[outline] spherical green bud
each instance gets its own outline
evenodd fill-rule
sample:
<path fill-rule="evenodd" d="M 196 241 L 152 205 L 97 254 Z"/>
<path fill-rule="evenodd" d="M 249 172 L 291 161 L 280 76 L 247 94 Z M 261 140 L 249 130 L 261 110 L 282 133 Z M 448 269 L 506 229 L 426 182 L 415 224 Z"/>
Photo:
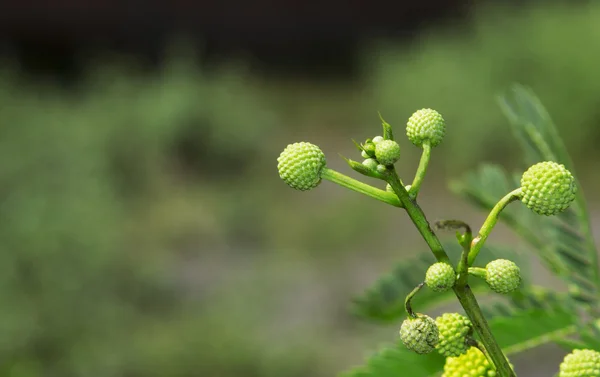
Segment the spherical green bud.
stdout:
<path fill-rule="evenodd" d="M 575 198 L 576 191 L 575 180 L 572 174 L 561 164 L 555 162 L 548 161 L 538 163 L 530 167 L 522 176 L 521 181 L 522 193 L 521 200 L 529 208 L 535 212 L 542 215 L 554 215 L 563 211 L 572 203 Z"/>
<path fill-rule="evenodd" d="M 439 332 L 439 342 L 436 348 L 440 354 L 446 357 L 454 357 L 465 353 L 469 347 L 466 345 L 466 336 L 472 334 L 473 329 L 471 321 L 466 317 L 458 313 L 446 313 L 441 316 L 436 318 L 436 322 Z"/>
<path fill-rule="evenodd" d="M 394 141 L 390 140 L 384 140 L 376 144 L 375 151 L 375 155 L 377 159 L 381 164 L 386 165 L 391 165 L 395 163 L 400 157 L 400 148 L 399 144 Z"/>
<path fill-rule="evenodd" d="M 378 165 L 376 170 L 380 173 L 385 173 L 387 171 L 387 167 L 384 165 L 382 164 L 380 164 Z"/>
<path fill-rule="evenodd" d="M 381 136 L 375 136 L 372 140 L 373 143 L 377 144 L 381 142 L 382 141 L 384 141 L 384 138 Z"/>
<path fill-rule="evenodd" d="M 588 349 L 577 349 L 566 356 L 560 366 L 559 377 L 600 377 L 600 352 Z"/>
<path fill-rule="evenodd" d="M 287 146 L 277 159 L 278 163 L 278 169 L 280 177 L 292 188 L 303 191 L 309 190 L 315 187 L 320 183 L 322 170 L 326 165 L 326 161 L 325 156 L 318 146 L 305 142 L 299 142 Z"/>
<path fill-rule="evenodd" d="M 415 112 L 409 119 L 407 125 L 407 135 L 410 141 L 415 145 L 422 148 L 423 143 L 427 141 L 433 147 L 439 145 L 445 134 L 445 122 L 441 114 L 434 110 L 430 109 L 422 109 Z"/>
<path fill-rule="evenodd" d="M 407 348 L 419 354 L 425 354 L 433 351 L 439 340 L 439 333 L 435 321 L 429 316 L 422 314 L 417 314 L 417 318 L 408 318 L 401 324 L 400 335 L 402 341 Z"/>
<path fill-rule="evenodd" d="M 514 262 L 504 259 L 500 259 L 489 262 L 486 266 L 486 281 L 492 290 L 498 293 L 509 293 L 515 290 L 520 286 L 521 282 L 520 269 Z"/>
<path fill-rule="evenodd" d="M 378 161 L 372 158 L 368 158 L 362 162 L 362 164 L 370 169 L 376 170 L 378 165 Z"/>
<path fill-rule="evenodd" d="M 489 362 L 484 354 L 477 347 L 470 347 L 467 352 L 457 357 L 448 357 L 446 360 L 442 377 L 496 377 L 497 374 L 493 367 Z"/>
<path fill-rule="evenodd" d="M 443 292 L 448 290 L 452 288 L 456 280 L 456 274 L 453 267 L 449 264 L 444 262 L 437 262 L 429 267 L 426 273 L 425 282 L 427 286 L 431 289 L 436 292 Z"/>

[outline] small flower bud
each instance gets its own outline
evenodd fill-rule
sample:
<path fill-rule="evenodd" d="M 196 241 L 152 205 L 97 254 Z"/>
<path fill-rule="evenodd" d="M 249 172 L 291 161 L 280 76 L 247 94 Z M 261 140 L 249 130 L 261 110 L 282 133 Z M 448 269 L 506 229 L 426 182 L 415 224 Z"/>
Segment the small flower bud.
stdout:
<path fill-rule="evenodd" d="M 421 147 L 425 141 L 428 141 L 432 148 L 440 144 L 445 134 L 445 122 L 441 114 L 434 110 L 430 109 L 422 109 L 417 111 L 409 118 L 406 129 L 409 140 L 416 146 Z"/>
<path fill-rule="evenodd" d="M 395 163 L 400 157 L 400 148 L 399 144 L 394 141 L 390 140 L 384 140 L 376 144 L 375 151 L 375 156 L 380 163 L 384 165 L 391 165 Z"/>
<path fill-rule="evenodd" d="M 431 289 L 436 292 L 444 292 L 452 288 L 456 280 L 456 274 L 453 268 L 449 263 L 439 262 L 434 264 L 429 267 L 426 273 L 425 282 L 427 286 Z"/>
<path fill-rule="evenodd" d="M 278 163 L 278 169 L 280 177 L 292 188 L 303 191 L 309 190 L 318 186 L 321 181 L 321 171 L 326 165 L 326 161 L 325 156 L 318 146 L 305 142 L 299 142 L 287 146 L 277 159 Z"/>
<path fill-rule="evenodd" d="M 571 204 L 575 198 L 576 191 L 575 180 L 572 174 L 562 165 L 555 162 L 547 161 L 533 165 L 522 175 L 521 182 L 522 192 L 521 201 L 529 208 L 535 212 L 542 215 L 554 215 L 563 211 Z"/>
<path fill-rule="evenodd" d="M 387 172 L 387 167 L 385 165 L 379 164 L 376 169 L 378 172 L 383 174 L 383 173 Z"/>
<path fill-rule="evenodd" d="M 470 347 L 467 352 L 457 357 L 448 357 L 446 360 L 442 377 L 496 377 L 497 374 L 493 366 L 489 362 L 484 354 L 477 347 Z"/>
<path fill-rule="evenodd" d="M 439 340 L 439 333 L 435 321 L 429 316 L 422 314 L 417 314 L 417 318 L 408 318 L 402 323 L 400 331 L 400 336 L 403 343 L 408 349 L 420 354 L 425 354 L 433 351 Z"/>
<path fill-rule="evenodd" d="M 368 158 L 363 161 L 362 164 L 370 169 L 375 170 L 377 169 L 378 163 L 376 160 L 372 158 Z"/>
<path fill-rule="evenodd" d="M 436 324 L 439 330 L 439 342 L 436 348 L 440 354 L 446 357 L 455 357 L 465 353 L 469 347 L 466 345 L 467 335 L 471 334 L 473 329 L 471 321 L 466 317 L 458 313 L 446 313 L 441 316 L 436 318 Z"/>
<path fill-rule="evenodd" d="M 373 143 L 376 144 L 381 143 L 379 142 L 384 141 L 384 138 L 382 136 L 375 136 L 372 140 Z"/>
<path fill-rule="evenodd" d="M 588 349 L 577 349 L 572 351 L 570 354 L 566 355 L 563 361 L 560 365 L 559 377 L 600 377 L 600 352 Z"/>
<path fill-rule="evenodd" d="M 521 282 L 520 269 L 514 262 L 504 259 L 500 259 L 489 262 L 486 266 L 486 277 L 485 279 L 487 283 L 494 292 L 501 293 L 509 293 L 515 290 L 520 286 Z"/>

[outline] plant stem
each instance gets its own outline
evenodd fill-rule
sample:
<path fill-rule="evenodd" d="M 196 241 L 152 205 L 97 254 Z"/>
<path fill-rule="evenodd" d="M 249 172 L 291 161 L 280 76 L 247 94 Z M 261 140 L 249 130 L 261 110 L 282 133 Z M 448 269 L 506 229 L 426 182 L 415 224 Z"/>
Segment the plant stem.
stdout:
<path fill-rule="evenodd" d="M 387 174 L 386 179 L 399 199 L 401 203 L 406 210 L 409 216 L 439 262 L 443 262 L 450 263 L 450 260 L 441 243 L 433 231 L 422 210 L 414 200 L 410 198 L 408 193 L 402 184 L 394 169 Z"/>
<path fill-rule="evenodd" d="M 468 269 L 468 273 L 476 277 L 483 279 L 485 279 L 487 274 L 486 269 L 478 267 L 469 267 Z"/>
<path fill-rule="evenodd" d="M 379 189 L 364 183 L 331 169 L 324 167 L 321 173 L 322 178 L 352 190 L 366 195 L 378 200 L 392 205 L 398 207 L 403 207 L 397 196 L 392 193 Z"/>
<path fill-rule="evenodd" d="M 493 208 L 480 229 L 477 237 L 473 239 L 468 259 L 468 265 L 471 266 L 479 253 L 481 249 L 498 220 L 501 211 L 510 203 L 520 198 L 521 192 L 521 188 L 518 188 L 509 193 L 500 200 Z"/>
<path fill-rule="evenodd" d="M 453 290 L 460 303 L 472 323 L 491 359 L 498 373 L 499 377 L 516 377 L 501 349 L 494 337 L 474 295 L 468 284 L 461 286 L 455 286 Z M 431 228 L 423 212 L 416 202 L 409 197 L 408 193 L 401 184 L 394 169 L 385 176 L 386 180 L 391 186 L 413 222 L 439 262 L 449 262 L 448 256 L 436 235 Z"/>
<path fill-rule="evenodd" d="M 487 351 L 487 354 L 493 363 L 498 373 L 499 377 L 517 377 L 510 366 L 500 347 L 496 341 L 473 293 L 468 285 L 461 287 L 454 286 L 454 291 L 460 303 L 464 309 L 467 315 L 473 324 L 475 330 L 479 335 L 482 343 Z"/>
<path fill-rule="evenodd" d="M 424 282 L 418 285 L 406 296 L 405 301 L 405 308 L 406 312 L 411 318 L 415 318 L 417 317 L 412 308 L 411 302 L 413 297 L 414 297 L 425 284 Z"/>
<path fill-rule="evenodd" d="M 421 156 L 420 162 L 412 184 L 409 191 L 409 196 L 412 198 L 416 198 L 419 192 L 420 187 L 426 173 L 428 166 L 431 154 L 431 147 L 429 142 L 423 142 L 423 152 Z"/>

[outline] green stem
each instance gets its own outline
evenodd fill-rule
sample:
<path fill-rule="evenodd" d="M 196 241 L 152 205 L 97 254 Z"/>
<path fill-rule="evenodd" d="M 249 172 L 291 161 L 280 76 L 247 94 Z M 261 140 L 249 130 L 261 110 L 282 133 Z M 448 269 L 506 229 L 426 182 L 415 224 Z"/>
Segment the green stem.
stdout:
<path fill-rule="evenodd" d="M 420 187 L 423 180 L 425 176 L 428 166 L 431 154 L 431 147 L 429 142 L 423 142 L 423 150 L 419 165 L 412 184 L 409 191 L 410 198 L 416 198 L 419 192 Z"/>
<path fill-rule="evenodd" d="M 411 318 L 415 318 L 417 317 L 412 308 L 411 302 L 413 297 L 414 297 L 425 284 L 424 282 L 418 285 L 406 296 L 405 301 L 405 308 L 406 312 Z"/>
<path fill-rule="evenodd" d="M 467 315 L 473 324 L 475 330 L 479 335 L 482 344 L 487 351 L 487 355 L 496 369 L 499 377 L 516 377 L 500 347 L 494 337 L 474 295 L 469 286 L 461 287 L 454 286 L 454 291 L 460 303 L 464 309 Z"/>
<path fill-rule="evenodd" d="M 481 249 L 498 220 L 501 211 L 510 203 L 520 198 L 521 192 L 521 188 L 518 188 L 509 193 L 500 200 L 493 208 L 481 228 L 480 228 L 478 236 L 472 241 L 471 249 L 468 258 L 468 265 L 471 266 L 479 253 Z"/>
<path fill-rule="evenodd" d="M 500 347 L 496 341 L 473 293 L 468 285 L 460 286 L 455 286 L 453 290 L 461 305 L 473 324 L 474 328 L 479 335 L 492 361 L 498 372 L 498 377 L 516 377 L 509 364 Z M 386 180 L 391 186 L 403 205 L 411 219 L 439 262 L 449 262 L 448 256 L 436 235 L 431 228 L 423 212 L 416 202 L 409 197 L 408 193 L 401 184 L 394 169 L 385 176 Z"/>
<path fill-rule="evenodd" d="M 401 208 L 402 205 L 397 196 L 392 193 L 379 189 L 359 181 L 329 168 L 323 168 L 321 175 L 322 178 L 352 190 L 366 195 L 378 200 Z"/>
<path fill-rule="evenodd" d="M 408 193 L 402 184 L 394 169 L 386 174 L 386 180 L 390 185 L 408 214 L 410 218 L 432 251 L 439 262 L 443 262 L 450 263 L 450 260 L 441 243 L 433 231 L 422 210 L 414 200 L 410 198 Z"/>
<path fill-rule="evenodd" d="M 476 277 L 481 278 L 485 280 L 487 274 L 486 269 L 479 267 L 469 267 L 468 269 L 468 273 Z"/>

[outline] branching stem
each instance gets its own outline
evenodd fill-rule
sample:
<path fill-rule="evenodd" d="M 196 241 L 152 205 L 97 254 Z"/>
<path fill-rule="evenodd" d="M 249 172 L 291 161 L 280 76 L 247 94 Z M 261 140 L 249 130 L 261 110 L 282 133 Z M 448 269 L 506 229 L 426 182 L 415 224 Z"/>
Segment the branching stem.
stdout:
<path fill-rule="evenodd" d="M 493 208 L 489 214 L 481 228 L 480 228 L 478 236 L 473 239 L 468 258 L 468 265 L 472 267 L 473 263 L 498 220 L 501 211 L 510 203 L 520 198 L 521 192 L 521 188 L 518 188 L 509 193 L 500 200 Z"/>
<path fill-rule="evenodd" d="M 499 377 L 516 377 L 501 349 L 494 337 L 474 295 L 468 284 L 462 286 L 456 285 L 453 289 L 461 305 L 472 323 L 491 359 L 498 373 Z M 391 186 L 413 222 L 439 262 L 449 262 L 448 256 L 436 235 L 431 228 L 424 213 L 415 201 L 411 199 L 406 189 L 402 186 L 395 170 L 392 170 L 386 174 L 385 179 Z"/>
<path fill-rule="evenodd" d="M 403 207 L 397 196 L 392 193 L 379 189 L 359 181 L 329 168 L 323 168 L 321 175 L 322 178 L 352 190 L 366 195 L 378 200 L 392 205 L 398 207 Z"/>

